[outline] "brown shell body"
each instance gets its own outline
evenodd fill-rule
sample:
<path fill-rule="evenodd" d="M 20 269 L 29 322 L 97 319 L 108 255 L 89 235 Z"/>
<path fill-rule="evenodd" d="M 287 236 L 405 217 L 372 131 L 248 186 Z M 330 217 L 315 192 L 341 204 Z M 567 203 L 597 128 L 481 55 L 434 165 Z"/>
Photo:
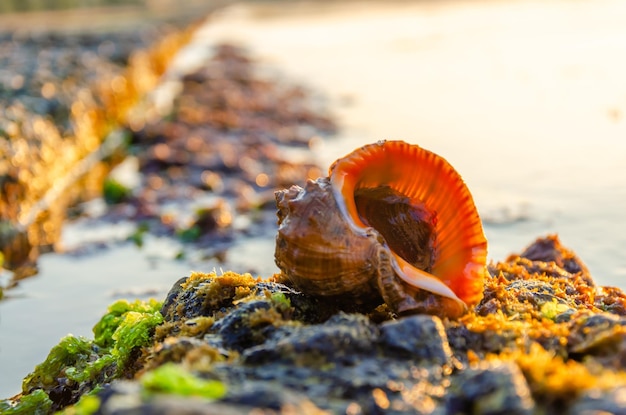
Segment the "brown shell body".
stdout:
<path fill-rule="evenodd" d="M 416 312 L 435 313 L 454 317 L 463 313 L 468 305 L 476 304 L 482 297 L 487 245 L 479 218 L 470 193 L 462 179 L 446 160 L 422 148 L 399 141 L 382 141 L 361 148 L 333 163 L 328 177 L 308 182 L 303 190 L 297 186 L 276 193 L 279 224 L 275 256 L 277 264 L 288 281 L 297 288 L 314 295 L 325 296 L 345 295 L 355 301 L 380 296 L 397 313 Z"/>
<path fill-rule="evenodd" d="M 359 302 L 379 295 L 376 286 L 377 266 L 372 259 L 378 243 L 375 232 L 368 238 L 356 233 L 338 213 L 336 204 L 328 178 L 320 178 L 314 181 L 309 180 L 303 189 L 295 185 L 289 189 L 276 192 L 278 222 L 279 226 L 275 254 L 276 263 L 291 283 L 301 291 L 320 296 L 336 296 L 348 293 Z"/>

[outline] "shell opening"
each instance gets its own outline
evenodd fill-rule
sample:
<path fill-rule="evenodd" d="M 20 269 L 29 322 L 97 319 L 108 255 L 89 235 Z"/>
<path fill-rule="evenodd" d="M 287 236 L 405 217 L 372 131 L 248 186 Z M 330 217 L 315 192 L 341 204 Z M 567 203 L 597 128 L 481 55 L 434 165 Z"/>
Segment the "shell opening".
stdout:
<path fill-rule="evenodd" d="M 446 160 L 422 148 L 399 141 L 382 141 L 361 148 L 334 163 L 329 172 L 333 193 L 343 216 L 354 230 L 363 234 L 370 228 L 376 229 L 381 235 L 392 254 L 394 268 L 398 276 L 411 285 L 452 299 L 462 304 L 475 304 L 482 298 L 483 276 L 486 260 L 487 245 L 479 218 L 470 193 L 461 177 Z"/>
<path fill-rule="evenodd" d="M 435 229 L 436 215 L 428 210 L 424 204 L 413 202 L 407 197 L 387 186 L 379 186 L 381 187 L 357 189 L 354 194 L 355 205 L 360 218 L 365 224 L 374 228 L 381 234 L 391 250 L 411 265 L 427 272 L 431 272 L 436 255 L 436 234 Z"/>

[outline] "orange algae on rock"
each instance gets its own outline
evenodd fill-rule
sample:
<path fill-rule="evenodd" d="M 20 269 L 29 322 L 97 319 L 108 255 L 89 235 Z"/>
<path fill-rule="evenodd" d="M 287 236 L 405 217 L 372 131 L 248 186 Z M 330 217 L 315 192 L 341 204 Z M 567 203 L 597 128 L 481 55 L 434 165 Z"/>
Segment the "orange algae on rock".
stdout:
<path fill-rule="evenodd" d="M 227 271 L 219 276 L 214 272 L 208 274 L 199 272 L 192 272 L 190 276 L 181 285 L 181 290 L 188 290 L 193 287 L 197 291 L 197 295 L 205 299 L 205 307 L 218 308 L 226 302 L 241 300 L 252 294 L 257 283 L 262 280 L 259 278 L 255 278 L 250 274 L 239 274 L 231 271 Z"/>
<path fill-rule="evenodd" d="M 582 393 L 589 390 L 608 390 L 620 385 L 626 385 L 626 373 L 622 370 L 607 368 L 597 364 L 590 364 L 570 359 L 565 359 L 542 347 L 534 342 L 527 350 L 519 350 L 488 356 L 487 359 L 512 360 L 520 367 L 534 395 L 547 401 L 558 402 L 572 401 Z"/>
<path fill-rule="evenodd" d="M 624 296 L 620 289 L 597 287 L 574 255 L 569 257 L 566 270 L 545 256 L 540 261 L 512 255 L 507 262 L 490 264 L 483 300 L 459 320 L 419 314 L 399 318 L 382 303 L 368 314 L 344 312 L 342 308 L 277 282 L 280 278 L 262 280 L 247 274 L 195 273 L 174 285 L 162 307 L 164 322 L 157 330 L 153 345 L 144 346 L 137 361 L 137 382 L 144 374 L 170 361 L 204 379 L 220 379 L 227 385 L 228 397 L 219 405 L 235 406 L 242 413 L 271 408 L 284 408 L 296 402 L 300 411 L 310 404 L 324 413 L 347 413 L 367 405 L 380 413 L 486 413 L 549 414 L 624 413 L 626 406 L 621 395 L 626 389 L 626 318 L 619 314 L 620 308 L 603 306 L 620 304 Z M 102 408 L 112 408 L 109 397 L 120 393 L 114 387 L 103 394 Z M 556 238 L 538 239 L 540 246 L 555 246 Z M 304 402 L 291 395 L 294 391 L 311 400 Z"/>
<path fill-rule="evenodd" d="M 575 254 L 562 246 L 557 236 L 552 235 L 538 240 L 520 255 L 510 255 L 508 261 L 489 265 L 490 275 L 485 281 L 485 294 L 481 303 L 457 322 L 446 322 L 449 333 L 463 333 L 470 340 L 457 343 L 467 350 L 460 358 L 472 366 L 484 360 L 512 360 L 521 368 L 535 398 L 545 402 L 549 405 L 572 401 L 588 390 L 607 391 L 626 384 L 623 358 L 626 354 L 626 321 L 622 318 L 624 294 L 620 289 L 609 287 L 597 287 L 584 265 Z"/>
<path fill-rule="evenodd" d="M 344 413 L 331 406 L 339 398 L 336 391 L 349 391 L 351 402 L 371 402 L 382 414 L 395 409 L 412 413 L 421 403 L 428 402 L 429 411 L 444 410 L 448 413 L 470 413 L 470 408 L 484 408 L 489 413 L 551 414 L 580 413 L 579 408 L 594 404 L 594 396 L 619 396 L 617 388 L 626 387 L 626 320 L 619 314 L 624 297 L 620 289 L 597 287 L 576 255 L 564 255 L 557 237 L 538 239 L 526 252 L 545 254 L 538 260 L 514 254 L 505 262 L 489 264 L 482 300 L 458 320 L 421 315 L 399 318 L 385 306 L 383 300 L 365 315 L 357 312 L 345 314 L 339 306 L 279 284 L 290 282 L 278 276 L 266 281 L 229 272 L 222 275 L 195 273 L 173 290 L 177 301 L 166 301 L 163 312 L 166 322 L 180 323 L 198 318 L 197 312 L 215 319 L 207 331 L 190 339 L 169 337 L 155 353 L 155 361 L 166 361 L 169 349 L 179 361 L 206 373 L 234 373 L 237 380 L 244 372 L 246 379 L 262 379 L 265 384 L 278 384 L 282 391 L 296 383 L 322 409 L 333 408 L 329 413 Z M 282 380 L 278 374 L 298 372 L 298 379 Z M 215 349 L 206 349 L 206 339 L 220 339 Z M 442 329 L 435 335 L 425 329 L 436 326 Z M 205 296 L 213 296 L 215 301 L 207 301 Z"/>

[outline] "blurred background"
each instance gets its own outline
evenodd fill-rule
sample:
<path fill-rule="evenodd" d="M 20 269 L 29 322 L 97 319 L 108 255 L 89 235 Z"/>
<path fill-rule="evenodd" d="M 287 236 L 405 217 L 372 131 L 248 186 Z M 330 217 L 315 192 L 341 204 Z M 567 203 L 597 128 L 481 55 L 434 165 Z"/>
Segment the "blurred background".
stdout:
<path fill-rule="evenodd" d="M 598 284 L 626 287 L 626 45 L 626 3 L 618 0 L 492 1 L 471 0 L 186 2 L 184 7 L 173 1 L 5 1 L 0 4 L 0 236 L 2 251 L 0 318 L 0 398 L 20 392 L 20 381 L 65 334 L 91 336 L 91 328 L 115 298 L 162 298 L 174 282 L 191 271 L 232 270 L 266 277 L 277 271 L 273 261 L 275 225 L 274 190 L 326 174 L 329 163 L 360 146 L 381 139 L 404 139 L 442 155 L 463 175 L 482 217 L 489 244 L 489 257 L 496 261 L 521 250 L 539 236 L 555 233 L 584 260 Z"/>

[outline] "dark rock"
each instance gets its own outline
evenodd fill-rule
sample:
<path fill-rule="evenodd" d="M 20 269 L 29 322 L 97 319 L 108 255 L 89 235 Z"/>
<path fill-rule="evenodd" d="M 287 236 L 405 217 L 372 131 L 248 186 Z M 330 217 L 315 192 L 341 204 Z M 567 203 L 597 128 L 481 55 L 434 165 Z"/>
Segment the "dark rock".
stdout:
<path fill-rule="evenodd" d="M 225 348 L 237 350 L 241 352 L 251 347 L 264 342 L 267 337 L 276 329 L 269 323 L 261 327 L 252 327 L 250 323 L 250 315 L 256 311 L 261 310 L 269 310 L 272 306 L 266 301 L 259 300 L 242 304 L 222 319 L 218 320 L 211 329 L 217 331 L 222 340 L 222 343 Z"/>
<path fill-rule="evenodd" d="M 626 295 L 620 288 L 614 287 L 598 287 L 594 300 L 594 304 L 598 309 L 615 314 L 622 315 L 626 315 Z"/>
<path fill-rule="evenodd" d="M 261 280 L 230 272 L 221 275 L 196 273 L 175 283 L 162 308 L 166 321 L 156 329 L 155 344 L 137 351 L 137 377 L 171 361 L 203 379 L 219 380 L 226 386 L 226 394 L 218 403 L 163 395 L 144 397 L 140 382 L 112 384 L 99 393 L 102 414 L 169 413 L 358 414 L 501 415 L 624 413 L 626 350 L 626 317 L 610 313 L 595 304 L 620 304 L 625 295 L 619 290 L 596 287 L 552 262 L 536 261 L 513 256 L 509 261 L 490 265 L 494 272 L 485 279 L 485 299 L 474 309 L 455 321 L 423 314 L 397 318 L 382 307 L 369 314 L 339 312 L 337 308 L 273 280 Z M 50 397 L 65 403 L 64 389 L 50 391 Z M 604 296 L 599 302 L 594 294 Z"/>
<path fill-rule="evenodd" d="M 295 327 L 277 331 L 275 336 L 269 341 L 256 347 L 251 348 L 243 353 L 244 360 L 248 363 L 256 364 L 279 360 L 297 362 L 307 359 L 321 362 L 351 362 L 358 358 L 360 353 L 371 353 L 378 334 L 378 329 L 365 316 L 359 315 L 339 313 L 332 317 L 325 323 L 304 328 Z"/>
<path fill-rule="evenodd" d="M 380 327 L 381 334 L 380 343 L 385 350 L 385 353 L 398 358 L 405 358 L 413 361 L 442 366 L 450 366 L 452 354 L 447 339 L 445 329 L 440 319 L 435 316 L 417 315 L 383 323 Z"/>
<path fill-rule="evenodd" d="M 516 280 L 507 285 L 505 289 L 517 291 L 519 302 L 527 302 L 536 307 L 540 307 L 543 303 L 554 301 L 561 304 L 568 304 L 567 300 L 564 299 L 555 295 L 555 291 L 552 285 L 545 281 L 531 280 Z"/>
<path fill-rule="evenodd" d="M 569 411 L 569 415 L 602 415 L 606 414 L 619 415 L 626 415 L 626 387 L 621 386 L 609 391 L 591 390 L 587 392 L 576 401 L 571 407 Z"/>
<path fill-rule="evenodd" d="M 166 321 L 170 321 L 175 319 L 175 312 L 174 308 L 178 305 L 177 301 L 179 296 L 183 291 L 182 284 L 187 281 L 188 277 L 182 277 L 174 283 L 167 295 L 160 312 L 164 317 Z"/>
<path fill-rule="evenodd" d="M 174 395 L 158 395 L 146 400 L 141 400 L 141 390 L 138 384 L 133 382 L 115 382 L 105 387 L 98 395 L 100 399 L 100 408 L 94 415 L 135 415 L 140 414 L 163 415 L 237 415 L 254 413 L 255 408 L 265 408 L 261 414 L 268 415 L 289 413 L 307 415 L 323 415 L 327 413 L 319 409 L 305 397 L 290 392 L 273 391 L 282 397 L 274 403 L 268 389 L 259 384 L 236 397 L 218 402 L 204 399 L 191 399 Z M 262 404 L 271 402 L 271 405 Z"/>
<path fill-rule="evenodd" d="M 445 400 L 446 414 L 451 415 L 461 414 L 484 415 L 529 415 L 533 413 L 534 405 L 527 382 L 518 367 L 514 363 L 499 361 L 501 362 L 482 362 L 479 367 L 468 369 L 461 373 L 453 380 Z"/>
<path fill-rule="evenodd" d="M 568 338 L 568 348 L 571 357 L 579 359 L 592 357 L 597 361 L 610 368 L 626 368 L 626 318 L 606 313 L 592 315 L 582 314 L 570 322 L 570 335 Z"/>
<path fill-rule="evenodd" d="M 534 262 L 554 262 L 556 266 L 571 274 L 581 274 L 587 281 L 591 285 L 593 281 L 585 264 L 571 251 L 565 248 L 561 243 L 557 235 L 550 235 L 547 237 L 538 239 L 524 250 L 520 257 L 528 259 Z"/>
<path fill-rule="evenodd" d="M 231 393 L 221 401 L 238 405 L 244 405 L 251 408 L 263 408 L 278 411 L 287 405 L 298 405 L 304 402 L 310 402 L 305 396 L 290 389 L 282 387 L 279 384 L 262 381 L 251 381 L 244 383 L 242 388 Z"/>

